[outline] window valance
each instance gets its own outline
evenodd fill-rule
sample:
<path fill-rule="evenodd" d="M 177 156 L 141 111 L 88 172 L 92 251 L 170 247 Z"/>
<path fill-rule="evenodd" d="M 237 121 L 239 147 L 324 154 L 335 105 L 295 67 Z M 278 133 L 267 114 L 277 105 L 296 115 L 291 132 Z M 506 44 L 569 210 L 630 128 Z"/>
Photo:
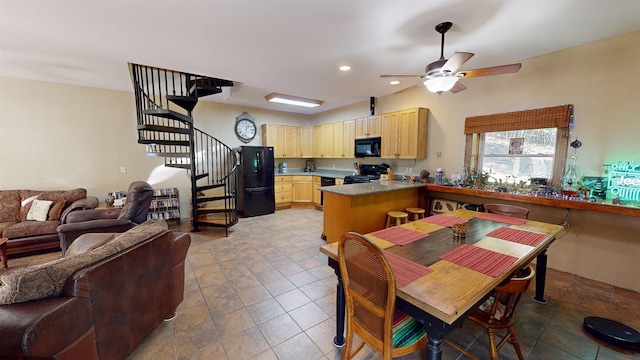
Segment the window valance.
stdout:
<path fill-rule="evenodd" d="M 491 132 L 515 130 L 535 129 L 546 128 L 568 128 L 573 114 L 573 104 L 543 108 L 479 116 L 467 117 L 465 123 L 465 128 L 464 133 L 469 134 Z"/>

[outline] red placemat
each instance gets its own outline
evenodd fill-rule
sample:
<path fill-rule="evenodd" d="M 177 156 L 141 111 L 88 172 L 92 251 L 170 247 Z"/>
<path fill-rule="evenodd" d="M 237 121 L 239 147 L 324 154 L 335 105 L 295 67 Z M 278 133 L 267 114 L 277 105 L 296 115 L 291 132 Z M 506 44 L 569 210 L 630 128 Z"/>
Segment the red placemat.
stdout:
<path fill-rule="evenodd" d="M 394 273 L 396 280 L 396 287 L 401 288 L 407 285 L 421 277 L 432 272 L 434 270 L 385 250 L 383 252 L 389 263 Z"/>
<path fill-rule="evenodd" d="M 527 220 L 526 219 L 511 217 L 503 215 L 490 213 L 477 213 L 479 214 L 474 217 L 488 220 L 506 223 L 514 225 L 520 225 L 524 224 Z"/>
<path fill-rule="evenodd" d="M 463 244 L 458 247 L 440 256 L 441 259 L 452 262 L 457 264 L 493 277 L 496 277 L 501 274 L 514 263 L 517 259 L 516 257 L 496 252 L 468 244 Z"/>
<path fill-rule="evenodd" d="M 447 227 L 451 227 L 455 224 L 460 224 L 465 223 L 468 221 L 465 219 L 453 216 L 449 216 L 438 214 L 439 215 L 430 216 L 422 219 L 419 221 L 423 221 Z"/>
<path fill-rule="evenodd" d="M 397 226 L 392 227 L 370 233 L 369 235 L 377 237 L 384 240 L 388 241 L 397 245 L 405 245 L 412 242 L 428 236 L 428 234 L 415 231 Z"/>
<path fill-rule="evenodd" d="M 523 230 L 505 227 L 501 227 L 487 234 L 487 236 L 493 237 L 526 245 L 532 246 L 536 246 L 546 238 L 546 235 Z"/>

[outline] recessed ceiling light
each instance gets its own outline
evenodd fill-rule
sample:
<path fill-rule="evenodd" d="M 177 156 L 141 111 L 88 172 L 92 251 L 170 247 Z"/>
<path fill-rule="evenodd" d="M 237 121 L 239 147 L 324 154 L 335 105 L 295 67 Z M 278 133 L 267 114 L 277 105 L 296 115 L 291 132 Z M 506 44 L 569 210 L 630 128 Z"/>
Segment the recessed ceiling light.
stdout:
<path fill-rule="evenodd" d="M 264 97 L 267 101 L 299 106 L 308 107 L 316 107 L 321 105 L 324 101 L 318 100 L 310 99 L 288 95 L 281 94 L 277 93 L 271 93 Z"/>
<path fill-rule="evenodd" d="M 340 66 L 339 69 L 339 70 L 344 71 L 348 71 L 352 68 L 351 67 L 347 65 L 342 65 L 344 66 Z"/>
<path fill-rule="evenodd" d="M 394 81 L 390 81 L 391 86 L 392 85 L 396 85 L 400 84 L 400 81 L 396 80 L 392 80 Z"/>

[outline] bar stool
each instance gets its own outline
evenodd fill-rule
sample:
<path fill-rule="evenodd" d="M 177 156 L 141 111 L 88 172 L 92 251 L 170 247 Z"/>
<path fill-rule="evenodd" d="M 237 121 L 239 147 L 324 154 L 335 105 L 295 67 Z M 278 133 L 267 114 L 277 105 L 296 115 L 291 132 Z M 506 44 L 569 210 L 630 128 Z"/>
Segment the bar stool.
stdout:
<path fill-rule="evenodd" d="M 396 226 L 407 223 L 408 221 L 408 214 L 404 212 L 400 211 L 389 211 L 387 214 L 386 228 L 388 228 L 392 226 Z"/>
<path fill-rule="evenodd" d="M 424 218 L 425 210 L 426 209 L 411 207 L 405 209 L 409 216 L 409 221 L 415 221 Z"/>

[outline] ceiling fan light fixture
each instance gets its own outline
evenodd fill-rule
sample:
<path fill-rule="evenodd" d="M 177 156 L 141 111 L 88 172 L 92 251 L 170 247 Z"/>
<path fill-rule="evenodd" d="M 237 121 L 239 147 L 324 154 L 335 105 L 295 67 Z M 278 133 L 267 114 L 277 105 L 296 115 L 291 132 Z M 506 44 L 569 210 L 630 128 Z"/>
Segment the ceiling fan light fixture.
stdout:
<path fill-rule="evenodd" d="M 427 79 L 424 84 L 430 92 L 440 94 L 447 91 L 451 90 L 459 78 L 455 76 L 446 76 L 432 77 Z"/>
<path fill-rule="evenodd" d="M 320 100 L 310 99 L 294 96 L 281 94 L 277 93 L 271 93 L 265 96 L 265 98 L 267 101 L 291 105 L 307 107 L 311 108 L 319 106 L 323 104 L 323 101 Z"/>

